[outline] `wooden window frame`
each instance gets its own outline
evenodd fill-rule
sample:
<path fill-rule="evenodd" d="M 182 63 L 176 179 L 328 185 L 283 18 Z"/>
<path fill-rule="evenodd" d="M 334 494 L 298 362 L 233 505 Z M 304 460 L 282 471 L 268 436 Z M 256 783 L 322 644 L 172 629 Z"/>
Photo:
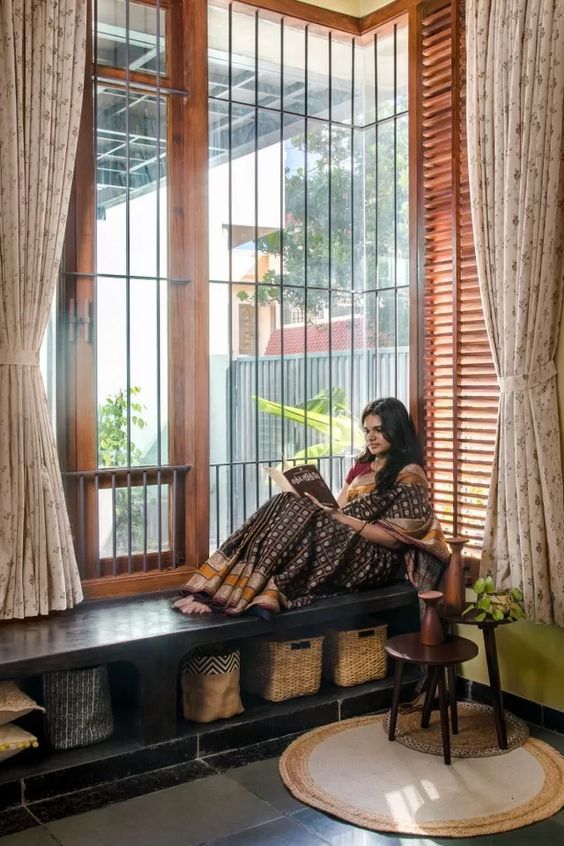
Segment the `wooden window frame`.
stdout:
<path fill-rule="evenodd" d="M 169 333 L 168 383 L 169 387 L 169 464 L 190 466 L 180 506 L 184 514 L 183 566 L 166 570 L 167 552 L 161 554 L 165 569 L 108 578 L 89 578 L 83 581 L 85 595 L 90 598 L 156 590 L 185 582 L 187 573 L 207 556 L 207 534 L 203 537 L 199 528 L 208 522 L 209 457 L 207 355 L 208 344 L 207 303 L 207 224 L 196 211 L 207 206 L 207 5 L 205 0 L 161 0 L 160 7 L 167 10 L 167 76 L 160 77 L 160 87 L 173 93 L 168 97 L 168 230 L 169 278 L 187 281 L 170 284 L 168 301 Z M 87 302 L 93 303 L 95 280 L 95 193 L 93 89 L 97 78 L 156 88 L 156 76 L 107 66 L 96 66 L 92 53 L 92 39 L 88 37 L 83 106 L 72 195 L 69 212 L 59 299 L 60 330 L 58 339 L 59 367 L 57 389 L 62 412 L 58 416 L 58 440 L 63 473 L 96 470 L 96 446 L 95 369 L 94 346 L 86 342 L 79 324 L 71 334 L 68 328 L 73 308 L 82 319 Z M 84 543 L 87 561 L 96 560 L 97 544 L 94 521 L 90 519 Z M 66 492 L 72 522 L 76 525 L 80 505 L 77 485 Z M 82 493 L 88 515 L 95 513 L 97 491 L 92 483 Z M 115 477 L 126 486 L 127 469 L 120 469 Z M 141 0 L 145 5 L 156 6 L 155 0 Z M 88 32 L 92 26 L 90 2 Z"/>
<path fill-rule="evenodd" d="M 174 571 L 85 581 L 85 595 L 93 597 L 160 589 L 179 584 L 208 554 L 209 498 L 208 274 L 207 209 L 208 138 L 207 131 L 207 3 L 203 0 L 161 0 L 161 7 L 170 9 L 167 54 L 172 74 L 160 82 L 186 94 L 171 98 L 168 143 L 169 157 L 169 201 L 170 277 L 190 279 L 189 284 L 171 285 L 169 301 L 170 329 L 169 389 L 170 463 L 192 465 L 187 478 L 185 502 L 185 566 Z M 292 0 L 241 0 L 248 4 L 354 35 L 362 35 L 407 14 L 409 71 L 408 82 L 410 110 L 409 135 L 410 351 L 410 410 L 420 432 L 426 433 L 425 331 L 424 244 L 422 170 L 421 22 L 429 8 L 447 0 L 398 0 L 360 19 Z M 84 301 L 93 298 L 95 207 L 93 200 L 94 149 L 93 144 L 93 68 L 92 45 L 88 38 L 84 102 L 59 297 L 60 313 L 67 318 L 73 299 L 80 310 Z M 93 470 L 96 466 L 95 433 L 95 410 L 92 392 L 82 389 L 85 379 L 93 385 L 94 359 L 92 346 L 78 342 L 70 351 L 66 319 L 58 339 L 59 362 L 57 387 L 62 412 L 57 417 L 58 441 L 63 447 L 61 461 L 64 471 Z M 103 78 L 124 82 L 127 72 L 103 66 Z M 128 81 L 154 85 L 154 77 L 133 71 Z M 87 497 L 87 507 L 94 507 L 92 490 Z M 69 501 L 70 512 L 76 511 L 76 502 Z M 89 536 L 90 554 L 96 540 Z M 455 256 L 460 244 L 453 242 Z M 140 0 L 154 6 L 154 0 Z M 458 0 L 451 0 L 458 10 Z"/>

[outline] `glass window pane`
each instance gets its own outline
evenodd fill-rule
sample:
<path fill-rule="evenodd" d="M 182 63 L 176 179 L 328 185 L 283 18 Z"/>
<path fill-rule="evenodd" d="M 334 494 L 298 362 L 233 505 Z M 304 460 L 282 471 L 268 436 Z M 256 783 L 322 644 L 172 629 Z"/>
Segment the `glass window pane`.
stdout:
<path fill-rule="evenodd" d="M 99 277 L 97 281 L 96 312 L 95 330 L 96 334 L 97 369 L 98 433 L 98 467 L 126 467 L 128 463 L 128 411 L 130 398 L 127 391 L 127 283 L 125 278 L 107 278 Z M 132 430 L 131 437 L 134 445 L 136 432 Z"/>
<path fill-rule="evenodd" d="M 166 150 L 167 118 L 167 99 L 133 94 L 130 99 L 129 140 L 130 191 L 129 228 L 130 259 L 129 268 L 130 275 L 151 276 L 159 272 L 167 276 L 167 173 Z"/>
<path fill-rule="evenodd" d="M 376 103 L 374 36 L 370 35 L 367 39 L 356 41 L 355 54 L 355 126 L 366 126 L 375 121 L 375 101 Z"/>
<path fill-rule="evenodd" d="M 396 395 L 407 407 L 409 403 L 409 288 L 397 288 L 397 312 L 396 316 L 397 328 L 397 386 Z"/>
<path fill-rule="evenodd" d="M 353 57 L 352 40 L 343 40 L 333 34 L 331 42 L 331 119 L 338 122 L 350 124 L 352 120 L 352 67 Z"/>
<path fill-rule="evenodd" d="M 231 280 L 243 282 L 255 280 L 256 274 L 255 234 L 256 214 L 255 184 L 256 180 L 255 132 L 256 116 L 255 109 L 245 106 L 234 105 L 232 109 L 232 119 L 237 128 L 237 144 L 233 138 L 231 165 L 231 203 L 229 227 L 229 234 L 231 250 Z"/>
<path fill-rule="evenodd" d="M 126 274 L 150 276 L 167 274 L 168 221 L 166 191 L 167 174 L 166 153 L 167 123 L 167 97 L 158 98 L 145 92 L 99 86 L 97 100 L 97 223 L 96 240 L 98 273 Z M 127 262 L 128 232 L 129 236 L 129 266 Z"/>
<path fill-rule="evenodd" d="M 331 285 L 338 288 L 351 288 L 352 238 L 352 180 L 351 135 L 350 129 L 333 125 L 331 132 L 331 186 L 330 231 Z"/>
<path fill-rule="evenodd" d="M 258 47 L 259 51 L 258 62 L 259 67 L 258 90 L 258 105 L 276 109 L 281 109 L 281 28 L 280 19 L 272 20 L 266 17 L 261 13 L 258 22 Z"/>
<path fill-rule="evenodd" d="M 396 172 L 395 176 L 396 192 L 396 285 L 409 285 L 409 206 L 408 199 L 409 185 L 408 162 L 408 119 L 406 115 L 397 119 L 396 124 Z"/>
<path fill-rule="evenodd" d="M 376 336 L 377 372 L 378 390 L 380 396 L 396 396 L 396 293 L 394 289 L 379 292 L 376 299 L 376 317 L 375 322 Z"/>
<path fill-rule="evenodd" d="M 241 6 L 232 11 L 231 24 L 232 51 L 231 64 L 231 97 L 234 102 L 252 104 L 256 103 L 256 11 L 250 7 Z"/>
<path fill-rule="evenodd" d="M 126 0 L 97 0 L 97 4 L 96 59 L 99 64 L 151 74 L 167 75 L 167 49 L 166 45 L 167 23 L 167 13 L 166 9 Z"/>
<path fill-rule="evenodd" d="M 396 113 L 407 111 L 408 105 L 408 30 L 407 26 L 399 26 L 396 30 Z"/>
<path fill-rule="evenodd" d="M 96 99 L 96 143 L 97 219 L 96 230 L 97 268 L 99 273 L 111 273 L 123 276 L 127 271 L 127 190 L 128 186 L 127 167 L 127 111 L 129 107 L 129 97 L 126 89 L 99 86 Z"/>
<path fill-rule="evenodd" d="M 393 30 L 383 35 L 379 35 L 376 39 L 376 44 L 377 58 L 376 62 L 377 84 L 377 119 L 381 120 L 393 114 L 395 101 L 394 92 L 394 37 Z"/>
<path fill-rule="evenodd" d="M 208 9 L 208 88 L 210 97 L 229 99 L 229 11 L 227 7 L 214 2 L 209 4 Z"/>
<path fill-rule="evenodd" d="M 214 280 L 229 280 L 229 226 L 230 222 L 229 181 L 230 175 L 229 152 L 229 109 L 226 103 L 210 100 L 209 119 L 209 168 L 208 172 L 209 222 L 208 242 L 209 246 L 209 277 Z"/>
<path fill-rule="evenodd" d="M 281 135 L 281 115 L 268 111 L 259 110 L 258 114 L 257 209 L 258 261 L 258 281 L 271 285 L 280 283 L 281 260 L 281 225 L 283 218 L 283 196 L 282 187 L 283 171 Z"/>
<path fill-rule="evenodd" d="M 366 131 L 354 129 L 353 138 L 353 195 L 352 199 L 353 215 L 354 264 L 353 268 L 352 287 L 356 290 L 362 290 L 365 286 L 366 267 L 365 240 L 365 218 L 367 206 L 367 196 L 366 191 L 367 175 L 365 169 L 365 159 Z M 371 182 L 374 186 L 374 177 Z"/>
<path fill-rule="evenodd" d="M 307 110 L 309 116 L 329 119 L 329 41 L 328 34 L 323 31 L 317 31 L 313 28 L 308 28 L 307 35 Z"/>
<path fill-rule="evenodd" d="M 305 114 L 305 89 L 306 85 L 305 72 L 305 58 L 306 54 L 305 43 L 305 27 L 295 22 L 285 22 L 283 27 L 284 47 L 283 55 L 284 67 L 283 106 L 285 112 Z"/>
<path fill-rule="evenodd" d="M 329 131 L 326 122 L 309 120 L 306 129 L 307 159 L 307 176 L 306 180 L 307 210 L 305 224 L 307 231 L 306 268 L 308 286 L 327 287 L 329 282 Z"/>
<path fill-rule="evenodd" d="M 305 228 L 306 188 L 305 169 L 306 165 L 305 142 L 305 120 L 284 114 L 284 215 L 283 256 L 284 260 L 283 275 L 285 285 L 305 285 Z"/>
<path fill-rule="evenodd" d="M 395 196 L 394 151 L 394 121 L 388 121 L 379 125 L 377 129 L 377 215 L 377 276 L 379 288 L 395 285 L 395 219 L 394 208 Z"/>

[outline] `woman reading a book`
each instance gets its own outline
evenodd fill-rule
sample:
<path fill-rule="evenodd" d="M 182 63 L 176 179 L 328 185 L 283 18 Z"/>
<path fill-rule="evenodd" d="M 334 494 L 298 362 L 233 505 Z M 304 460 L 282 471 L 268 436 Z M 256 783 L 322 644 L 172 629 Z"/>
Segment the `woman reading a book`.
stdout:
<path fill-rule="evenodd" d="M 348 473 L 335 507 L 321 505 L 317 500 L 289 492 L 279 494 L 260 507 L 192 576 L 174 607 L 186 614 L 220 611 L 232 616 L 250 610 L 262 617 L 286 608 L 300 607 L 327 596 L 385 585 L 406 575 L 419 590 L 434 589 L 450 556 L 442 531 L 431 506 L 426 478 L 422 466 L 422 454 L 413 425 L 405 406 L 394 397 L 373 401 L 361 412 L 366 449 Z"/>

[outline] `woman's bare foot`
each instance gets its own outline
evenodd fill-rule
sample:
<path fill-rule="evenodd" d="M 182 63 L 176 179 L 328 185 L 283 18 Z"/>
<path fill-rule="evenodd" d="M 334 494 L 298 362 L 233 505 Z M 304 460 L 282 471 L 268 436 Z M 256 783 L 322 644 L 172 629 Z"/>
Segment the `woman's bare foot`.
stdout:
<path fill-rule="evenodd" d="M 174 602 L 173 607 L 181 611 L 181 613 L 188 615 L 195 614 L 199 614 L 212 613 L 212 609 L 207 605 L 197 600 L 192 595 L 187 597 L 183 597 Z"/>

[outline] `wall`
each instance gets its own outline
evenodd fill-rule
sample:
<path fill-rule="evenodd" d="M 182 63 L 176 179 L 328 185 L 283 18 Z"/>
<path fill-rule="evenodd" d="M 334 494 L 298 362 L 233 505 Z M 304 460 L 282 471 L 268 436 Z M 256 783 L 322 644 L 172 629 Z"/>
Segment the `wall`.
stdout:
<path fill-rule="evenodd" d="M 564 673 L 563 669 L 564 643 L 564 628 L 520 622 L 498 629 L 498 654 L 503 689 L 530 700 L 564 711 Z M 562 456 L 564 457 L 564 318 L 561 322 L 559 345 L 556 358 L 558 373 L 557 379 L 561 429 Z M 485 660 L 482 650 L 477 658 L 463 666 L 464 677 L 488 684 Z M 465 636 L 475 635 L 473 627 L 464 626 L 460 632 Z"/>

